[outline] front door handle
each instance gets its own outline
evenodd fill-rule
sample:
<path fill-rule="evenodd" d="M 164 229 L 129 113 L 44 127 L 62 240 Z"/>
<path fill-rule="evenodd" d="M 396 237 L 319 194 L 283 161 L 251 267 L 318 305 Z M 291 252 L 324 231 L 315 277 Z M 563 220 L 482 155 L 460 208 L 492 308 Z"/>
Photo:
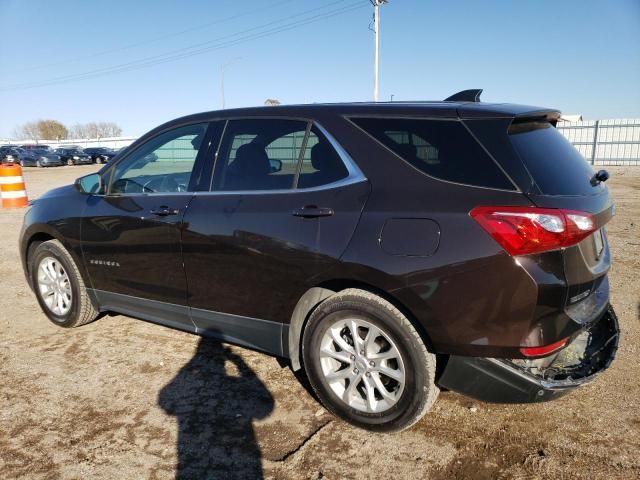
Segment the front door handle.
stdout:
<path fill-rule="evenodd" d="M 150 213 L 157 216 L 165 216 L 176 215 L 180 214 L 178 209 L 171 208 L 167 206 L 161 206 L 157 208 L 150 210 Z"/>
<path fill-rule="evenodd" d="M 325 217 L 330 216 L 334 214 L 334 210 L 330 208 L 326 207 L 318 207 L 314 205 L 309 205 L 301 208 L 295 209 L 292 213 L 292 215 L 305 218 L 310 218 Z"/>

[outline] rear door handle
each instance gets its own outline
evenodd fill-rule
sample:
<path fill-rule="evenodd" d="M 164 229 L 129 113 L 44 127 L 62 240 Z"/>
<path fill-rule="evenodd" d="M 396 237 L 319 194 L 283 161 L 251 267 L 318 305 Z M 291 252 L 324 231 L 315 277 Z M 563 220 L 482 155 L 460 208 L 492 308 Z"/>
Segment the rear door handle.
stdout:
<path fill-rule="evenodd" d="M 176 215 L 180 214 L 178 209 L 171 208 L 167 206 L 161 206 L 157 208 L 150 210 L 150 213 L 157 216 L 165 216 Z"/>
<path fill-rule="evenodd" d="M 326 207 L 319 207 L 312 205 L 306 206 L 296 209 L 291 214 L 298 217 L 309 218 L 326 217 L 334 214 L 334 210 L 330 208 Z"/>

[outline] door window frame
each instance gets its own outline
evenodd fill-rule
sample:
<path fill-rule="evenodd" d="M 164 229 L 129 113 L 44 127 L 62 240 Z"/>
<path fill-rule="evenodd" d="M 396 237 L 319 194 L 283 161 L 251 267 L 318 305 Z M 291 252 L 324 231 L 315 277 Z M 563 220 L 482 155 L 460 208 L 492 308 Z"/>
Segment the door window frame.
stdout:
<path fill-rule="evenodd" d="M 352 158 L 331 134 L 317 121 L 307 118 L 284 116 L 243 116 L 241 117 L 227 117 L 225 125 L 222 131 L 214 157 L 213 167 L 207 190 L 195 191 L 196 195 L 235 195 L 276 194 L 320 191 L 340 187 L 368 180 Z M 226 139 L 228 123 L 232 121 L 241 121 L 243 120 L 251 121 L 256 120 L 291 120 L 305 122 L 307 126 L 298 159 L 295 176 L 291 188 L 283 189 L 248 190 L 214 190 L 214 176 L 216 172 L 221 147 Z M 298 181 L 309 136 L 314 127 L 316 128 L 337 154 L 348 173 L 346 177 L 327 184 L 311 187 L 298 187 Z"/>
<path fill-rule="evenodd" d="M 132 144 L 133 150 L 129 146 L 122 157 L 112 164 L 108 164 L 104 171 L 99 172 L 105 187 L 104 192 L 94 195 L 109 197 L 136 196 L 148 196 L 191 195 L 200 190 L 207 189 L 208 185 L 206 181 L 210 174 L 210 169 L 207 168 L 207 163 L 213 164 L 212 151 L 217 151 L 224 129 L 215 129 L 223 124 L 224 119 L 212 120 L 207 120 L 194 121 L 177 124 L 173 124 L 146 137 L 142 137 L 141 142 Z M 194 125 L 205 125 L 205 130 L 201 146 L 195 158 L 187 191 L 183 192 L 140 192 L 110 193 L 115 169 L 150 142 L 169 132 Z"/>

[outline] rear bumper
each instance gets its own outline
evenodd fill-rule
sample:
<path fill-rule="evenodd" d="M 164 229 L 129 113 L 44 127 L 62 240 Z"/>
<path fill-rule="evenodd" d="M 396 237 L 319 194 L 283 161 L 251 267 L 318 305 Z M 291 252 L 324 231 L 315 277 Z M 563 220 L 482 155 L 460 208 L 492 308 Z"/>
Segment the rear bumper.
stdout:
<path fill-rule="evenodd" d="M 591 381 L 610 366 L 618 347 L 619 337 L 619 324 L 613 308 L 609 306 L 602 316 L 578 334 L 568 346 L 560 352 L 554 355 L 554 361 L 567 361 L 567 351 L 572 355 L 579 353 L 580 358 L 569 367 L 555 365 L 552 361 L 542 372 L 527 365 L 528 361 L 474 357 L 451 355 L 438 382 L 440 386 L 482 401 L 497 403 L 526 403 L 548 401 L 559 397 Z"/>

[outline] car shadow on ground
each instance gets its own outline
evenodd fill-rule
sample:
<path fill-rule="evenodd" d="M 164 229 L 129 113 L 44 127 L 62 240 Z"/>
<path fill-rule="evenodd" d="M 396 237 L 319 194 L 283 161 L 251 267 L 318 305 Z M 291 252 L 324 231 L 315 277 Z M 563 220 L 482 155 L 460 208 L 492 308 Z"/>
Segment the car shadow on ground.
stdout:
<path fill-rule="evenodd" d="M 201 338 L 196 354 L 160 392 L 158 398 L 159 405 L 168 414 L 176 417 L 178 425 L 177 458 L 176 479 L 206 479 L 213 478 L 236 479 L 262 479 L 261 452 L 256 440 L 252 423 L 254 419 L 260 419 L 269 415 L 274 407 L 273 397 L 264 385 L 242 359 L 219 341 L 211 338 Z"/>

